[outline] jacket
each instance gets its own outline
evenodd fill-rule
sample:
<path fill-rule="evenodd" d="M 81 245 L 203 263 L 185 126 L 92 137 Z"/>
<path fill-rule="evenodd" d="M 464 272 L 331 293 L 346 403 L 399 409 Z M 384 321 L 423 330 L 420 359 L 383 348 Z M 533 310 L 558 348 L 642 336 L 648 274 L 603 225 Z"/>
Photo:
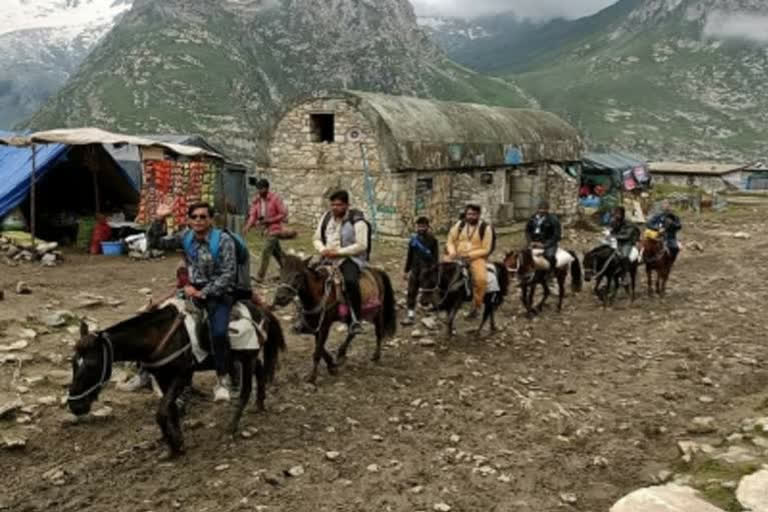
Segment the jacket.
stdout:
<path fill-rule="evenodd" d="M 610 233 L 615 237 L 619 245 L 633 245 L 640 239 L 640 231 L 638 227 L 624 219 L 621 223 L 612 225 Z"/>
<path fill-rule="evenodd" d="M 282 230 L 282 225 L 287 217 L 287 210 L 278 195 L 270 191 L 264 200 L 261 196 L 257 196 L 252 203 L 249 213 L 248 228 L 259 224 L 259 218 L 261 214 L 262 202 L 266 200 L 266 215 L 261 222 L 266 226 L 269 234 L 274 235 L 279 234 Z"/>
<path fill-rule="evenodd" d="M 334 249 L 340 258 L 351 258 L 359 267 L 364 267 L 368 260 L 370 236 L 369 228 L 361 211 L 349 209 L 345 217 L 339 221 L 334 218 L 331 212 L 327 212 L 321 219 L 316 229 L 313 239 L 313 245 L 317 252 L 321 252 L 327 249 Z"/>
<path fill-rule="evenodd" d="M 558 245 L 561 239 L 561 227 L 559 219 L 554 214 L 549 214 L 541 216 L 537 214 L 530 219 L 526 227 L 526 236 L 528 243 L 535 242 L 542 243 L 547 249 Z"/>
<path fill-rule="evenodd" d="M 682 224 L 680 218 L 676 215 L 672 213 L 663 212 L 651 218 L 647 224 L 648 228 L 657 230 L 664 229 L 664 237 L 667 242 L 675 242 L 677 238 L 677 234 L 682 228 Z"/>
<path fill-rule="evenodd" d="M 407 258 L 405 268 L 406 273 L 416 270 L 427 268 L 437 263 L 439 254 L 439 245 L 437 239 L 430 233 L 425 233 L 424 235 L 414 234 L 409 241 Z"/>

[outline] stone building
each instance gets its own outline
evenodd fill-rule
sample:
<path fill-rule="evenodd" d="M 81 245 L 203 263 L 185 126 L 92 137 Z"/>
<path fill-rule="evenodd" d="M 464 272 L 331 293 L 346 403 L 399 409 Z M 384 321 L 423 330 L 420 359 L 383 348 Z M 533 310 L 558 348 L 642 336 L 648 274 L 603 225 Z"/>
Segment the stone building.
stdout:
<path fill-rule="evenodd" d="M 417 216 L 428 215 L 437 229 L 444 229 L 454 222 L 467 202 L 481 204 L 485 218 L 500 226 L 528 218 L 539 199 L 549 198 L 555 212 L 569 220 L 577 210 L 578 176 L 583 144 L 577 131 L 555 115 L 546 112 L 437 101 L 353 91 L 345 91 L 325 96 L 306 99 L 285 113 L 277 125 L 270 146 L 270 173 L 275 189 L 283 196 L 289 209 L 291 222 L 313 225 L 326 208 L 328 195 L 339 187 L 349 190 L 355 206 L 365 211 L 379 233 L 396 235 L 407 234 Z"/>

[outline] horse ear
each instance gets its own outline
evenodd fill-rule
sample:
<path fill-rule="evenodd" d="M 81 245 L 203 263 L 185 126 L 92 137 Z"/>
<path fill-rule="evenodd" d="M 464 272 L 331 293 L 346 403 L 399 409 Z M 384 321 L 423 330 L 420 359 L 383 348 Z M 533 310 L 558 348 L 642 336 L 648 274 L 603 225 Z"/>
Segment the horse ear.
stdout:
<path fill-rule="evenodd" d="M 89 328 L 86 322 L 81 320 L 80 325 L 80 336 L 82 337 L 86 337 L 89 333 Z"/>

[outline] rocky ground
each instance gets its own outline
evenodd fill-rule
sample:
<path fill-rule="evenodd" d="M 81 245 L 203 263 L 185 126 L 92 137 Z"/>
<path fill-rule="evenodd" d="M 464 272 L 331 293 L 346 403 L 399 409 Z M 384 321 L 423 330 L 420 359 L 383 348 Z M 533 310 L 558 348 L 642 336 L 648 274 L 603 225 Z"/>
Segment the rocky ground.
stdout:
<path fill-rule="evenodd" d="M 503 308 L 503 332 L 494 336 L 463 335 L 450 342 L 421 325 L 426 340 L 405 329 L 387 344 L 381 364 L 370 363 L 373 341 L 367 335 L 354 344 L 348 363 L 337 378 L 323 374 L 316 388 L 302 381 L 310 363 L 311 339 L 291 335 L 276 386 L 268 394 L 268 414 L 244 417 L 244 435 L 233 440 L 224 435 L 224 408 L 203 398 L 196 399 L 186 420 L 188 454 L 178 461 L 160 462 L 164 450 L 153 418 L 157 398 L 149 392 L 126 394 L 111 387 L 101 393 L 97 419 L 71 426 L 61 400 L 70 377 L 69 359 L 76 335 L 73 320 L 50 315 L 63 309 L 103 327 L 129 316 L 146 302 L 145 287 L 162 297 L 172 286 L 176 258 L 146 262 L 68 254 L 66 262 L 52 269 L 30 264 L 1 268 L 0 340 L 0 510 L 25 511 L 271 511 L 606 511 L 625 495 L 642 487 L 675 481 L 663 491 L 678 495 L 683 484 L 699 490 L 702 499 L 722 510 L 737 511 L 750 486 L 764 489 L 758 473 L 737 489 L 742 477 L 759 471 L 768 458 L 768 370 L 765 350 L 768 234 L 763 226 L 766 210 L 749 209 L 698 218 L 685 217 L 685 246 L 665 299 L 640 297 L 634 306 L 623 300 L 604 312 L 588 290 L 568 300 L 561 316 L 550 310 L 534 321 L 524 320 L 516 294 Z M 396 277 L 400 273 L 399 248 L 380 245 L 378 257 Z M 583 250 L 594 234 L 571 232 L 569 244 Z M 648 510 L 630 503 L 636 496 L 616 505 L 614 511 Z M 212 377 L 199 376 L 195 386 L 208 393 Z M 16 294 L 17 281 L 25 281 L 31 294 Z M 501 239 L 500 247 L 516 247 L 515 240 Z M 114 377 L 122 380 L 131 369 L 125 366 Z"/>

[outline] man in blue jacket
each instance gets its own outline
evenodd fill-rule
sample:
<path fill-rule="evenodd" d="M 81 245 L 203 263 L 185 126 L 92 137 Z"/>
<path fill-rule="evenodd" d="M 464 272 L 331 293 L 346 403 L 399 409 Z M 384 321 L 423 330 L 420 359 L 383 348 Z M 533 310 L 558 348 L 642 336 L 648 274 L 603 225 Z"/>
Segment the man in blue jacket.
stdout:
<path fill-rule="evenodd" d="M 664 200 L 661 205 L 662 211 L 650 219 L 647 224 L 648 228 L 658 231 L 663 235 L 666 247 L 670 254 L 674 263 L 680 250 L 679 243 L 677 239 L 677 234 L 682 228 L 681 218 L 672 212 L 671 206 L 668 200 Z"/>

